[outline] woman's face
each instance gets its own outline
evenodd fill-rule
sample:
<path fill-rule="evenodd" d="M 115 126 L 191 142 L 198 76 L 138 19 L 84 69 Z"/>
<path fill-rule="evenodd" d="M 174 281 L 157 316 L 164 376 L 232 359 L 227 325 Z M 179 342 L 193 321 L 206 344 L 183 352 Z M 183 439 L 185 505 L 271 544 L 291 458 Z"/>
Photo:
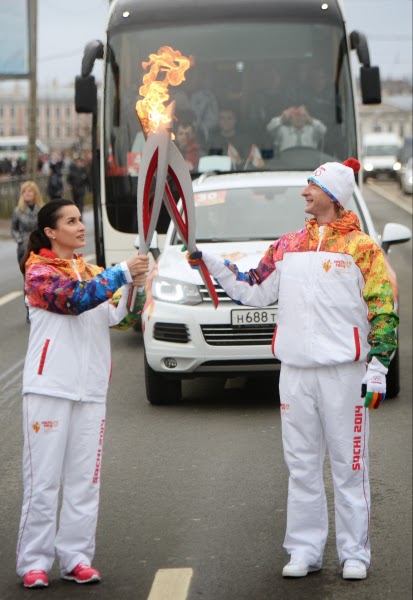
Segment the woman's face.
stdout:
<path fill-rule="evenodd" d="M 85 226 L 82 221 L 81 215 L 79 209 L 74 205 L 67 205 L 62 207 L 56 224 L 56 228 L 45 228 L 45 232 L 51 241 L 52 249 L 60 258 L 68 259 L 72 257 L 74 250 L 85 246 Z"/>
<path fill-rule="evenodd" d="M 35 193 L 33 188 L 29 186 L 24 189 L 23 194 L 23 198 L 26 205 L 33 205 L 35 202 Z"/>

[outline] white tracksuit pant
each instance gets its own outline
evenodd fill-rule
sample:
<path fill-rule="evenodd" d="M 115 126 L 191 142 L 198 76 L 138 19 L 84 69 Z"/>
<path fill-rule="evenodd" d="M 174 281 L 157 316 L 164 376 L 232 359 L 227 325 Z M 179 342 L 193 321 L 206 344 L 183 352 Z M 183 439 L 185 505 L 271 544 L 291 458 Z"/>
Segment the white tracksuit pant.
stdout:
<path fill-rule="evenodd" d="M 328 513 L 323 478 L 323 467 L 326 445 L 329 452 L 334 487 L 336 538 L 338 555 L 341 564 L 347 559 L 359 559 L 369 566 L 370 560 L 369 522 L 370 514 L 370 492 L 368 474 L 368 410 L 363 407 L 363 401 L 360 397 L 361 382 L 367 367 L 361 363 L 345 363 L 347 364 L 309 369 L 303 369 L 282 365 L 280 379 L 281 420 L 284 457 L 290 473 L 288 491 L 287 523 L 284 547 L 292 559 L 320 568 L 328 532 Z"/>
<path fill-rule="evenodd" d="M 50 571 L 57 553 L 62 575 L 70 571 L 80 562 L 91 564 L 95 549 L 95 537 L 98 512 L 100 479 L 106 407 L 104 403 L 80 402 L 34 394 L 24 394 L 23 399 L 23 425 L 24 429 L 23 478 L 24 494 L 17 549 L 17 572 L 20 577 L 30 570 Z M 59 491 L 61 484 L 63 491 L 58 531 L 56 535 L 56 525 Z"/>

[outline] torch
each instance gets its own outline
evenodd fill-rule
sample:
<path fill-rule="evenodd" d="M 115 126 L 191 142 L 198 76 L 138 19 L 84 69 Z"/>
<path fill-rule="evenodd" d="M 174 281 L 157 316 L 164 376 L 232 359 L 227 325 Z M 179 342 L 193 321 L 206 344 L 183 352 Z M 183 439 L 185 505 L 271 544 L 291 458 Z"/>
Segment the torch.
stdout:
<path fill-rule="evenodd" d="M 146 139 L 142 155 L 138 181 L 137 200 L 139 239 L 139 252 L 147 255 L 157 223 L 163 202 L 189 253 L 196 252 L 195 227 L 195 207 L 191 177 L 187 166 L 180 152 L 172 140 L 172 124 L 174 116 L 174 101 L 165 107 L 165 103 L 169 100 L 168 85 L 178 86 L 185 78 L 184 73 L 190 66 L 190 59 L 168 46 L 158 49 L 158 54 L 150 54 L 148 62 L 141 63 L 145 70 L 149 67 L 149 72 L 145 74 L 139 92 L 143 99 L 137 102 L 136 108 Z M 218 307 L 218 297 L 206 266 L 201 260 L 199 271 L 214 306 Z M 167 179 L 168 175 L 176 186 L 182 203 L 182 215 L 178 208 Z M 163 81 L 156 79 L 160 73 L 164 75 Z"/>

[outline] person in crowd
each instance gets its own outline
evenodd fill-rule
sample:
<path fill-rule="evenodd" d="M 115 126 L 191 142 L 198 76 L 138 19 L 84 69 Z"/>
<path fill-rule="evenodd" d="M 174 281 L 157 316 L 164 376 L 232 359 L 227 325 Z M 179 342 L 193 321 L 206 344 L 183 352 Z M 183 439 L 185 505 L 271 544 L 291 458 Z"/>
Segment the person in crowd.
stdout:
<path fill-rule="evenodd" d="M 38 213 L 40 209 L 44 204 L 43 198 L 37 185 L 34 181 L 27 181 L 22 184 L 20 196 L 17 205 L 13 210 L 11 222 L 11 234 L 17 245 L 17 260 L 19 264 L 23 256 L 28 240 L 30 233 L 37 228 L 37 223 Z"/>
<path fill-rule="evenodd" d="M 305 106 L 293 106 L 283 111 L 281 115 L 273 118 L 267 125 L 267 130 L 273 138 L 274 145 L 281 152 L 293 147 L 308 147 L 317 149 L 321 149 L 322 143 L 327 130 L 326 126 L 320 121 L 311 117 Z"/>
<path fill-rule="evenodd" d="M 17 244 L 17 260 L 19 265 L 23 256 L 31 232 L 37 228 L 37 222 L 39 210 L 44 204 L 42 196 L 37 184 L 33 181 L 27 181 L 22 184 L 20 196 L 17 206 L 13 210 L 11 222 L 11 234 Z M 26 321 L 30 324 L 29 316 L 29 312 L 27 304 L 25 302 L 26 310 Z"/>
<path fill-rule="evenodd" d="M 62 198 L 63 192 L 63 184 L 61 175 L 59 167 L 56 163 L 49 163 L 49 172 L 47 188 L 47 193 L 50 200 Z"/>
<path fill-rule="evenodd" d="M 395 330 L 398 324 L 390 283 L 382 251 L 370 237 L 361 231 L 357 215 L 345 209 L 355 189 L 355 174 L 361 166 L 356 159 L 349 159 L 343 163 L 327 162 L 315 170 L 302 193 L 306 203 L 304 212 L 313 216 L 302 230 L 283 235 L 271 245 L 257 267 L 245 273 L 239 272 L 236 265 L 205 252 L 195 252 L 188 256 L 191 266 L 197 268 L 201 257 L 211 273 L 232 299 L 249 306 L 266 306 L 278 301 L 278 320 L 271 349 L 281 363 L 279 388 L 284 455 L 290 474 L 288 490 L 287 523 L 284 547 L 291 559 L 282 572 L 283 577 L 305 577 L 309 572 L 321 569 L 328 532 L 328 513 L 323 478 L 323 468 L 326 446 L 329 452 L 334 486 L 336 541 L 343 579 L 365 579 L 370 563 L 370 496 L 368 454 L 369 420 L 368 408 L 378 408 L 386 393 L 386 374 L 397 345 Z"/>
<path fill-rule="evenodd" d="M 175 137 L 175 143 L 182 154 L 188 167 L 191 172 L 197 170 L 200 156 L 200 144 L 197 142 L 193 124 L 189 121 L 180 121 L 177 127 Z"/>
<path fill-rule="evenodd" d="M 67 177 L 67 182 L 72 195 L 73 201 L 78 208 L 81 214 L 83 214 L 84 206 L 84 198 L 90 184 L 89 175 L 85 165 L 85 161 L 79 156 L 69 167 L 69 173 Z"/>
<path fill-rule="evenodd" d="M 17 572 L 26 588 L 49 586 L 48 575 L 57 554 L 63 579 L 82 584 L 100 581 L 101 575 L 92 565 L 95 550 L 107 391 L 111 370 L 109 327 L 124 329 L 134 325 L 139 320 L 145 297 L 144 290 L 148 269 L 148 257 L 136 255 L 121 263 L 106 269 L 87 263 L 74 250 L 85 246 L 85 229 L 79 210 L 72 201 L 63 199 L 49 202 L 39 210 L 37 228 L 31 233 L 21 264 L 30 313 L 31 326 L 23 377 L 23 503 L 17 545 Z M 62 489 L 62 503 L 56 532 L 57 511 L 60 485 Z M 138 289 L 135 301 L 130 300 L 133 285 Z"/>
<path fill-rule="evenodd" d="M 219 113 L 219 129 L 212 134 L 208 140 L 208 155 L 219 155 L 230 156 L 232 160 L 234 168 L 238 168 L 242 165 L 244 165 L 249 153 L 250 145 L 247 138 L 238 128 L 238 119 L 237 114 L 234 108 L 230 106 L 221 106 Z"/>

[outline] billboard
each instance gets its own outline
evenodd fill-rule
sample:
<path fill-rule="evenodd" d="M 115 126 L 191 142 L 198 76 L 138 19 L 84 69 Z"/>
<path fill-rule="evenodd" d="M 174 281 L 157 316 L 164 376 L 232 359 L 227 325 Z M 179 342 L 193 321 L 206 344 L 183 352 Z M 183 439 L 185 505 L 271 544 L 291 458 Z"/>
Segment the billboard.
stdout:
<path fill-rule="evenodd" d="M 1 0 L 0 5 L 0 78 L 28 77 L 30 73 L 30 35 L 29 0 Z"/>

